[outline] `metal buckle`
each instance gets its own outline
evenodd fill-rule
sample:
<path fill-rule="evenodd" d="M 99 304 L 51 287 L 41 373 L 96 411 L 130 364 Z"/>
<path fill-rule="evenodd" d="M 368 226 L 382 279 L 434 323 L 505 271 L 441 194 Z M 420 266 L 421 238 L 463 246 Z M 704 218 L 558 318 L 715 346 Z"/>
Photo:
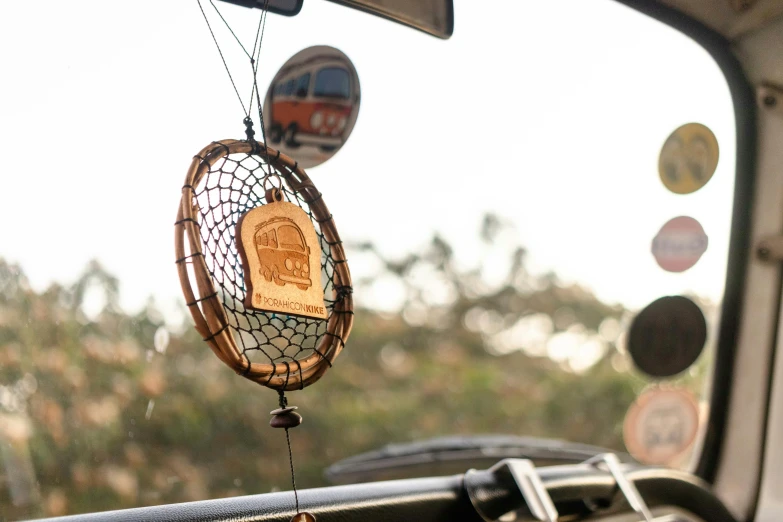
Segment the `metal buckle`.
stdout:
<path fill-rule="evenodd" d="M 525 459 L 508 459 L 506 462 L 511 473 L 524 499 L 531 514 L 535 520 L 543 522 L 557 522 L 559 515 L 557 510 L 553 502 L 540 478 L 532 461 Z"/>
<path fill-rule="evenodd" d="M 668 515 L 654 518 L 635 485 L 624 474 L 620 466 L 620 460 L 614 453 L 606 453 L 595 456 L 585 462 L 596 467 L 600 464 L 604 464 L 613 477 L 618 487 L 634 512 L 642 517 L 641 522 L 681 522 L 683 519 L 675 515 Z"/>

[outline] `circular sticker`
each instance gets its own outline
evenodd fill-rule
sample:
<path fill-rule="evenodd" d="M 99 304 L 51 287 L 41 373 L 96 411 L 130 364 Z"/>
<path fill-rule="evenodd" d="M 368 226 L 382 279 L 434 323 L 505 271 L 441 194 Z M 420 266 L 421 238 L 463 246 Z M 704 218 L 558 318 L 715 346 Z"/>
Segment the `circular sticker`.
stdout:
<path fill-rule="evenodd" d="M 642 464 L 673 466 L 687 452 L 695 440 L 698 432 L 699 422 L 699 411 L 695 398 L 687 390 L 654 388 L 642 393 L 630 407 L 624 420 L 623 431 L 625 445 L 631 455 Z"/>
<path fill-rule="evenodd" d="M 271 145 L 294 159 L 304 168 L 311 168 L 321 164 L 333 156 L 345 143 L 352 131 L 358 116 L 360 101 L 360 88 L 358 75 L 350 59 L 343 52 L 328 46 L 315 46 L 303 50 L 291 57 L 276 74 L 267 92 L 264 104 L 264 120 L 266 136 Z"/>
<path fill-rule="evenodd" d="M 658 378 L 674 376 L 686 370 L 697 360 L 706 343 L 707 329 L 705 317 L 699 307 L 690 299 L 680 296 L 666 296 L 658 299 L 646 307 L 633 319 L 627 338 L 627 349 L 636 367 L 647 375 Z"/>
<path fill-rule="evenodd" d="M 686 271 L 695 265 L 706 251 L 708 246 L 708 238 L 701 224 L 693 218 L 685 216 L 678 216 L 665 223 L 652 242 L 651 251 L 659 266 L 666 271 L 678 273 Z"/>
<path fill-rule="evenodd" d="M 675 130 L 667 139 L 662 148 L 659 159 L 659 175 L 666 188 L 677 194 L 689 194 L 698 190 L 708 183 L 716 170 L 719 158 L 719 148 L 717 139 L 711 130 L 702 124 L 694 123 L 688 123 Z"/>

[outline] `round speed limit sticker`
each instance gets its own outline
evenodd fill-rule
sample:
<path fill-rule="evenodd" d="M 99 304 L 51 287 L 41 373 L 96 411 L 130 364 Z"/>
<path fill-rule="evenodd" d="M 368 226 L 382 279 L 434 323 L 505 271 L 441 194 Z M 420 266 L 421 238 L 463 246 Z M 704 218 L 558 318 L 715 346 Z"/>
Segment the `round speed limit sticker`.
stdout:
<path fill-rule="evenodd" d="M 641 394 L 630 408 L 625 418 L 623 431 L 625 443 L 629 452 L 635 459 L 644 464 L 673 466 L 689 449 L 696 439 L 699 426 L 699 412 L 697 402 L 691 393 L 682 389 L 653 388 Z"/>

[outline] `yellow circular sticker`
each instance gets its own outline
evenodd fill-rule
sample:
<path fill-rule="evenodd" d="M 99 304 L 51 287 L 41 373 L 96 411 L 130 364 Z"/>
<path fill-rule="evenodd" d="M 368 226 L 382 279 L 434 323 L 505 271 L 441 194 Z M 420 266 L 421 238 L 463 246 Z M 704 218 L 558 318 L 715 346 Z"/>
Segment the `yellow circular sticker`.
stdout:
<path fill-rule="evenodd" d="M 666 188 L 677 194 L 689 194 L 698 190 L 708 183 L 717 168 L 719 157 L 719 148 L 717 139 L 709 128 L 699 123 L 688 123 L 675 130 L 667 139 L 662 148 L 659 159 L 659 175 Z"/>
<path fill-rule="evenodd" d="M 683 389 L 653 387 L 642 393 L 629 409 L 624 421 L 623 432 L 625 444 L 629 452 L 635 459 L 644 464 L 674 466 L 689 449 L 696 438 L 700 421 L 699 409 L 695 399 L 691 393 Z"/>

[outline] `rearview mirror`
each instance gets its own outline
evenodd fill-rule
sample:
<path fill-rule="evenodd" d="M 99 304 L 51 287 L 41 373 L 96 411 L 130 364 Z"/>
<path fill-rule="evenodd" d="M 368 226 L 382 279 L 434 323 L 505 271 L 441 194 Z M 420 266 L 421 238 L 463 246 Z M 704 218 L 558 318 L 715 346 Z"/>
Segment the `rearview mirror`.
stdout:
<path fill-rule="evenodd" d="M 443 39 L 449 39 L 453 33 L 454 17 L 453 0 L 402 0 L 395 2 L 390 2 L 382 0 L 328 0 L 336 3 L 350 7 L 406 25 Z"/>
<path fill-rule="evenodd" d="M 453 33 L 454 17 L 453 0 L 400 0 L 393 6 L 384 4 L 391 3 L 383 0 L 329 0 L 335 3 L 356 9 L 406 25 L 443 39 L 449 39 Z M 269 11 L 287 16 L 294 16 L 300 12 L 304 0 L 221 0 L 226 2 L 250 8 L 263 8 L 266 2 Z"/>
<path fill-rule="evenodd" d="M 222 0 L 222 1 L 250 8 L 263 8 L 266 2 L 268 11 L 274 13 L 286 16 L 293 16 L 299 13 L 303 4 L 303 0 Z"/>

